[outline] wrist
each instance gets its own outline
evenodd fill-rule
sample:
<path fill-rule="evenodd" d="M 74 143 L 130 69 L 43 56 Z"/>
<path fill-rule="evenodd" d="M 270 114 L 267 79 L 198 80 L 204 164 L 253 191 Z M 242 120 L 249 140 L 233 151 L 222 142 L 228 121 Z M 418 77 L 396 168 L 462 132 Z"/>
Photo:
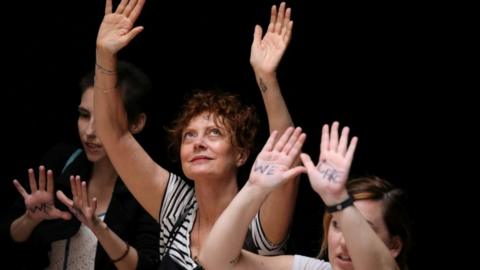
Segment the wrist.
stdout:
<path fill-rule="evenodd" d="M 326 211 L 331 214 L 336 212 L 341 211 L 353 205 L 354 200 L 353 199 L 350 195 L 347 195 L 347 197 L 338 203 L 329 205 L 326 205 Z"/>
<path fill-rule="evenodd" d="M 41 220 L 35 219 L 32 217 L 26 212 L 22 217 L 22 220 L 24 224 L 28 226 L 35 227 L 43 221 Z"/>
<path fill-rule="evenodd" d="M 256 197 L 266 197 L 273 189 L 273 187 L 269 187 L 263 186 L 259 184 L 259 181 L 254 178 L 250 178 L 245 185 L 245 189 L 249 192 L 248 193 Z"/>
<path fill-rule="evenodd" d="M 257 69 L 253 68 L 254 72 L 255 73 L 257 78 L 260 77 L 263 79 L 276 79 L 277 75 L 275 70 L 270 71 L 270 70 Z"/>

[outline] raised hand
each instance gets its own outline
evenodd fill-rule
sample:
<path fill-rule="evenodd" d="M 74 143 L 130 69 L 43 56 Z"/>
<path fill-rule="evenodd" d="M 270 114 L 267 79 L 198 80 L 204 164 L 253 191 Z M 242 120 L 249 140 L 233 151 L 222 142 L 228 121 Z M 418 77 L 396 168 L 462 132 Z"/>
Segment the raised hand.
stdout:
<path fill-rule="evenodd" d="M 290 126 L 275 144 L 278 131 L 273 131 L 262 150 L 257 157 L 254 163 L 250 175 L 249 182 L 272 191 L 277 186 L 283 183 L 288 179 L 291 179 L 295 176 L 305 171 L 305 167 L 299 166 L 290 169 L 295 160 L 300 152 L 306 137 L 305 133 L 301 133 L 301 128 L 294 129 Z"/>
<path fill-rule="evenodd" d="M 355 149 L 358 141 L 357 137 L 353 137 L 348 145 L 348 141 L 349 127 L 344 127 L 339 140 L 338 133 L 339 123 L 334 121 L 330 134 L 328 125 L 323 126 L 320 148 L 320 156 L 317 166 L 314 165 L 310 157 L 306 154 L 301 154 L 301 159 L 307 171 L 312 188 L 318 193 L 327 205 L 331 205 L 339 203 L 346 199 L 348 195 L 345 184 L 347 180 Z"/>
<path fill-rule="evenodd" d="M 61 218 L 67 220 L 71 218 L 70 213 L 61 211 L 54 206 L 54 197 L 53 192 L 54 188 L 53 173 L 49 169 L 45 175 L 45 166 L 39 166 L 39 178 L 38 185 L 35 177 L 34 170 L 30 168 L 28 171 L 30 188 L 31 192 L 30 194 L 25 190 L 18 180 L 14 179 L 13 184 L 24 199 L 27 217 L 38 223 L 44 220 L 49 220 Z"/>
<path fill-rule="evenodd" d="M 79 176 L 71 176 L 70 179 L 71 188 L 72 192 L 73 200 L 69 199 L 62 191 L 57 191 L 57 198 L 68 207 L 70 211 L 74 214 L 77 219 L 89 228 L 92 229 L 98 225 L 100 220 L 98 218 L 95 213 L 97 206 L 97 199 L 95 198 L 89 199 L 86 182 L 82 182 Z"/>
<path fill-rule="evenodd" d="M 140 26 L 133 28 L 135 22 L 139 16 L 143 7 L 145 0 L 122 0 L 116 9 L 114 13 L 112 13 L 112 0 L 106 0 L 105 15 L 98 32 L 97 39 L 97 48 L 108 51 L 113 54 L 115 54 L 124 47 L 137 35 L 144 29 Z"/>
<path fill-rule="evenodd" d="M 277 13 L 277 7 L 272 5 L 270 22 L 266 34 L 262 37 L 262 28 L 258 25 L 255 26 L 254 38 L 251 49 L 250 62 L 255 72 L 270 73 L 275 72 L 291 38 L 293 22 L 290 18 L 291 16 L 291 8 L 286 8 L 285 2 L 282 2 Z"/>

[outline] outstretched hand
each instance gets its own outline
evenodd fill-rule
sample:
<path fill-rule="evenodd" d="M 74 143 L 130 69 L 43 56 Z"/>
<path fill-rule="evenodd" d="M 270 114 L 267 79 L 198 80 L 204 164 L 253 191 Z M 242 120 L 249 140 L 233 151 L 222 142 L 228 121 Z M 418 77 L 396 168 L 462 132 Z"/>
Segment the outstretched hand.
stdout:
<path fill-rule="evenodd" d="M 57 191 L 57 198 L 64 204 L 69 208 L 70 212 L 74 214 L 77 219 L 89 228 L 92 229 L 98 225 L 100 221 L 95 213 L 97 206 L 97 200 L 98 199 L 94 198 L 90 200 L 88 194 L 86 182 L 82 182 L 79 176 L 71 176 L 70 181 L 73 199 L 69 199 L 62 191 Z"/>
<path fill-rule="evenodd" d="M 306 137 L 306 135 L 301 132 L 301 128 L 294 129 L 290 126 L 275 144 L 278 131 L 273 131 L 262 150 L 257 157 L 253 165 L 249 178 L 249 182 L 262 188 L 266 188 L 270 191 L 281 184 L 299 174 L 305 172 L 305 168 L 301 166 L 290 168 L 294 163 L 300 152 Z"/>
<path fill-rule="evenodd" d="M 30 194 L 25 190 L 18 180 L 14 179 L 13 184 L 24 199 L 27 217 L 36 222 L 40 222 L 46 220 L 59 219 L 59 218 L 67 220 L 71 218 L 70 213 L 61 211 L 54 206 L 54 197 L 53 193 L 54 187 L 53 174 L 51 170 L 47 171 L 45 176 L 45 166 L 39 166 L 39 178 L 38 185 L 35 177 L 34 170 L 30 168 L 28 171 L 30 188 L 31 192 Z"/>
<path fill-rule="evenodd" d="M 356 146 L 358 141 L 357 137 L 353 137 L 348 145 L 348 141 L 349 127 L 344 127 L 339 141 L 338 134 L 339 123 L 334 121 L 329 135 L 329 125 L 324 125 L 322 131 L 322 135 L 320 147 L 320 156 L 317 166 L 314 165 L 309 155 L 305 154 L 301 154 L 301 159 L 307 171 L 312 188 L 318 193 L 327 205 L 333 205 L 342 202 L 348 195 L 346 188 L 346 184 Z"/>
<path fill-rule="evenodd" d="M 137 35 L 144 29 L 140 26 L 133 28 L 135 22 L 139 16 L 143 7 L 145 0 L 122 0 L 116 9 L 114 13 L 112 13 L 112 0 L 106 0 L 105 15 L 98 32 L 97 39 L 97 48 L 103 49 L 113 54 L 115 54 L 124 47 Z"/>
<path fill-rule="evenodd" d="M 261 72 L 270 73 L 275 72 L 284 53 L 291 38 L 293 22 L 290 18 L 291 16 L 291 8 L 286 8 L 285 2 L 282 2 L 277 13 L 277 7 L 272 5 L 270 22 L 267 30 L 262 39 L 262 28 L 258 25 L 255 26 L 254 38 L 251 49 L 250 62 L 255 72 Z"/>

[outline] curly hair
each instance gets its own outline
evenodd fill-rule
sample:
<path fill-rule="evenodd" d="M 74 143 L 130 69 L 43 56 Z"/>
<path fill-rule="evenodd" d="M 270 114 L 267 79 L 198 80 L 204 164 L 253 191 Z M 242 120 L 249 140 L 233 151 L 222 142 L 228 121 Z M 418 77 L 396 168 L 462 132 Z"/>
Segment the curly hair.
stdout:
<path fill-rule="evenodd" d="M 181 112 L 173 122 L 172 127 L 167 129 L 170 141 L 169 149 L 178 157 L 182 140 L 182 134 L 185 129 L 193 118 L 205 112 L 210 113 L 214 118 L 216 124 L 224 127 L 231 136 L 231 140 L 233 145 L 249 153 L 253 150 L 255 138 L 259 123 L 258 117 L 254 106 L 245 105 L 241 103 L 238 96 L 230 93 L 221 92 L 210 90 L 195 90 L 186 101 L 182 108 Z"/>

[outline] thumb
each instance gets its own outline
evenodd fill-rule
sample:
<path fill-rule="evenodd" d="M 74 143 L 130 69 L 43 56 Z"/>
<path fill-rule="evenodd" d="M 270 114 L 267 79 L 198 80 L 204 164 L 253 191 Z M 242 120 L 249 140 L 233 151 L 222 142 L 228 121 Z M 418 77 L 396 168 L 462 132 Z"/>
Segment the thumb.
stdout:
<path fill-rule="evenodd" d="M 134 28 L 127 34 L 127 43 L 130 43 L 132 39 L 134 39 L 138 34 L 144 30 L 144 27 L 143 26 L 139 26 Z"/>
<path fill-rule="evenodd" d="M 302 173 L 304 173 L 306 172 L 306 168 L 302 166 L 297 166 L 293 168 L 292 168 L 285 172 L 286 178 L 289 180 L 294 178 Z"/>
<path fill-rule="evenodd" d="M 263 30 L 262 30 L 261 26 L 257 25 L 255 26 L 254 35 L 253 44 L 251 45 L 257 46 L 259 45 L 261 41 L 262 35 Z"/>
<path fill-rule="evenodd" d="M 302 162 L 305 166 L 308 171 L 313 170 L 315 170 L 315 166 L 309 155 L 305 153 L 301 153 L 300 156 Z"/>

